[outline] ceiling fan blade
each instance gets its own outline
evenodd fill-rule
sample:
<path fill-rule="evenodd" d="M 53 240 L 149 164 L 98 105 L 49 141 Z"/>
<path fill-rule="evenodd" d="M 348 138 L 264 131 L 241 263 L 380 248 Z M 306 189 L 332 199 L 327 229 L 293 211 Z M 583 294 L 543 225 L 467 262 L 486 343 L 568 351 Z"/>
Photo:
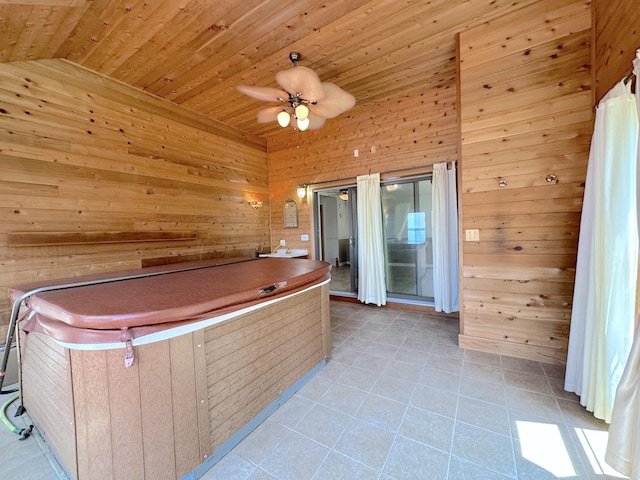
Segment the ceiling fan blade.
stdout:
<path fill-rule="evenodd" d="M 285 101 L 290 96 L 284 91 L 279 89 L 268 87 L 255 87 L 242 85 L 238 85 L 237 89 L 242 93 L 251 97 L 258 100 L 275 102 L 278 101 Z"/>
<path fill-rule="evenodd" d="M 281 71 L 276 74 L 276 82 L 286 91 L 294 95 L 299 92 L 304 99 L 312 102 L 324 99 L 326 94 L 319 77 L 314 71 L 305 67 L 299 66 L 292 69 Z"/>
<path fill-rule="evenodd" d="M 326 118 L 333 118 L 345 112 L 350 109 L 355 105 L 356 101 L 355 97 L 334 84 L 325 81 L 322 85 L 326 93 L 325 97 L 322 101 L 315 105 L 310 105 L 310 111 L 314 113 L 315 115 Z"/>
<path fill-rule="evenodd" d="M 323 127 L 326 121 L 326 118 L 320 117 L 311 113 L 310 113 L 307 118 L 309 119 L 309 125 L 307 129 L 310 130 L 315 130 L 319 129 Z"/>
<path fill-rule="evenodd" d="M 282 111 L 287 109 L 282 108 L 284 107 L 277 106 L 275 107 L 271 107 L 265 108 L 260 110 L 257 115 L 257 119 L 258 123 L 268 123 L 277 121 L 277 115 Z"/>

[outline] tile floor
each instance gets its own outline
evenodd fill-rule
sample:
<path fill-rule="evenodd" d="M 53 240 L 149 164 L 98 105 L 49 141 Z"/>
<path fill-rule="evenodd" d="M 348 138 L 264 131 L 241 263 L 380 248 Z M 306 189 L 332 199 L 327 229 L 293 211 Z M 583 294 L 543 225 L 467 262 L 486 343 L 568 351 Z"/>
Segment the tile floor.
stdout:
<path fill-rule="evenodd" d="M 334 301 L 331 306 L 334 351 L 328 364 L 290 399 L 203 476 L 204 480 L 331 480 L 335 479 L 368 480 L 453 479 L 457 480 L 546 479 L 604 479 L 621 478 L 602 461 L 608 427 L 580 407 L 576 396 L 563 391 L 562 367 L 457 348 L 457 320 Z M 20 443 L 5 427 L 0 434 L 0 478 L 55 479 L 66 478 L 37 435 Z"/>

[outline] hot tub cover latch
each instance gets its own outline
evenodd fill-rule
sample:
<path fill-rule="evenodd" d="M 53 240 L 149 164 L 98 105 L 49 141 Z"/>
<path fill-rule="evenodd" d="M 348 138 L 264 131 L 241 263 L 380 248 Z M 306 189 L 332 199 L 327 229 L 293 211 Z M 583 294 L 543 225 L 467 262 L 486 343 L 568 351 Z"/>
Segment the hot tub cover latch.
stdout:
<path fill-rule="evenodd" d="M 131 367 L 134 363 L 135 358 L 134 357 L 134 353 L 132 343 L 132 338 L 128 334 L 128 328 L 123 328 L 121 332 L 121 340 L 126 342 L 126 351 L 124 363 L 126 368 Z"/>

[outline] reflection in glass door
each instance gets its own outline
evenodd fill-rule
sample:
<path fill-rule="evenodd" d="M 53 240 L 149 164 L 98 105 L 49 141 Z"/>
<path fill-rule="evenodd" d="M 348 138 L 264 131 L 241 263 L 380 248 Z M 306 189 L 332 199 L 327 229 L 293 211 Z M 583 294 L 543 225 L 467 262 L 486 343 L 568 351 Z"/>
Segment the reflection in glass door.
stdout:
<path fill-rule="evenodd" d="M 400 183 L 389 183 L 382 186 L 381 194 L 383 213 L 383 223 L 386 263 L 387 289 L 389 297 L 405 298 L 433 302 L 433 268 L 431 215 L 432 211 L 432 184 L 430 178 Z"/>

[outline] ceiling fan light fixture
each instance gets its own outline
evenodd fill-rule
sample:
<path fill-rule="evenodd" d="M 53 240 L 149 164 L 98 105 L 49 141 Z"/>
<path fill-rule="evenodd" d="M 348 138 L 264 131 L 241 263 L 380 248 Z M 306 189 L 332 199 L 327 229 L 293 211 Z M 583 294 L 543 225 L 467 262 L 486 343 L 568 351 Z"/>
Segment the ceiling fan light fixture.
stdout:
<path fill-rule="evenodd" d="M 290 121 L 290 115 L 287 111 L 283 110 L 277 115 L 277 120 L 278 122 L 281 127 L 286 127 L 289 125 Z"/>
<path fill-rule="evenodd" d="M 296 116 L 298 120 L 302 120 L 303 121 L 307 119 L 309 113 L 309 109 L 305 104 L 301 104 L 296 106 L 295 111 Z"/>
<path fill-rule="evenodd" d="M 297 120 L 297 126 L 300 131 L 306 131 L 309 126 L 310 121 L 308 120 L 310 119 L 306 118 L 303 120 L 302 121 L 299 117 Z"/>
<path fill-rule="evenodd" d="M 295 68 L 277 72 L 274 79 L 282 89 L 241 85 L 237 87 L 240 92 L 258 100 L 285 103 L 284 107 L 269 107 L 258 111 L 258 123 L 266 123 L 276 120 L 281 127 L 291 126 L 301 131 L 309 129 L 314 130 L 321 128 L 327 119 L 336 117 L 353 107 L 357 101 L 353 96 L 332 83 L 322 82 L 315 71 L 297 64 L 301 57 L 300 52 L 291 52 L 289 57 Z"/>

